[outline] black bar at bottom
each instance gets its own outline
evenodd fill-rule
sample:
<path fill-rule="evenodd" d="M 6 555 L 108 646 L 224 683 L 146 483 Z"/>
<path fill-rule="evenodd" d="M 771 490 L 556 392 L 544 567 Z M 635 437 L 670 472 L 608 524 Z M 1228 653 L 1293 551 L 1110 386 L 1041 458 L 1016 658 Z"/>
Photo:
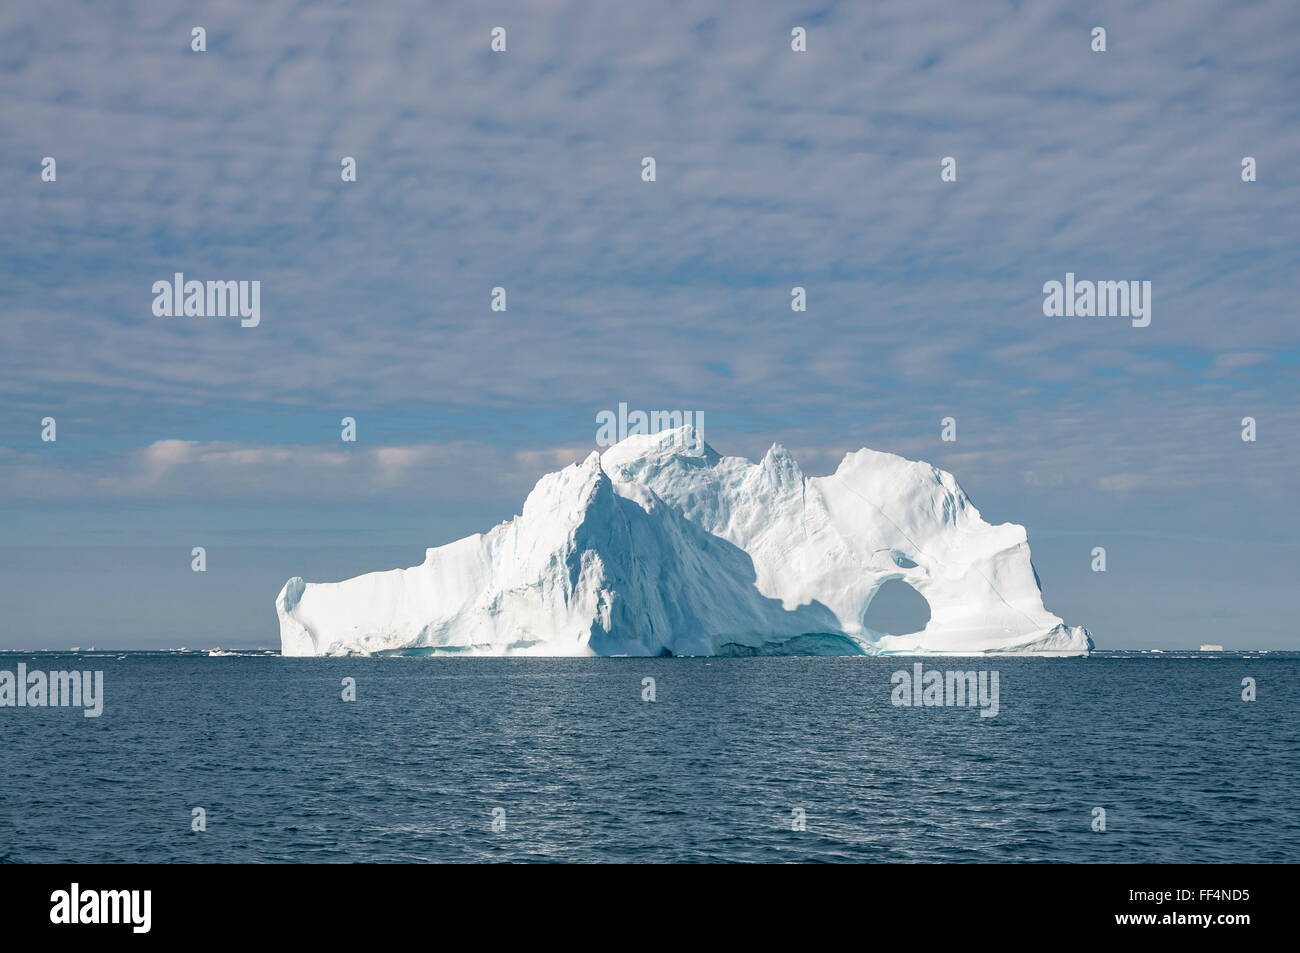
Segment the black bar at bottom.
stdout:
<path fill-rule="evenodd" d="M 1289 868 L 1247 865 L 964 866 L 930 865 L 834 867 L 731 866 L 722 871 L 654 866 L 561 867 L 543 872 L 531 866 L 230 865 L 180 866 L 144 865 L 0 865 L 0 919 L 6 939 L 158 941 L 275 939 L 336 941 L 409 933 L 450 942 L 453 931 L 473 936 L 585 934 L 596 924 L 634 937 L 669 929 L 678 940 L 703 916 L 700 932 L 738 937 L 778 925 L 797 930 L 845 930 L 867 941 L 892 924 L 945 944 L 993 936 L 1034 938 L 1132 934 L 1185 940 L 1195 934 L 1219 942 L 1286 925 L 1282 907 L 1293 872 Z"/>

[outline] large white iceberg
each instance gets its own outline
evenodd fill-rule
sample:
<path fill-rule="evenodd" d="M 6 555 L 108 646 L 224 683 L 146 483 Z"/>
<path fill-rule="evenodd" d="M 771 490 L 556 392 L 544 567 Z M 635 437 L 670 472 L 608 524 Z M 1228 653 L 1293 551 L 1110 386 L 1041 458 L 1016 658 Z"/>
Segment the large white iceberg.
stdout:
<path fill-rule="evenodd" d="M 577 656 L 764 654 L 994 654 L 1083 655 L 1093 647 L 1086 628 L 1067 625 L 1044 608 L 1023 526 L 987 524 L 951 475 L 928 464 L 866 449 L 847 455 L 832 476 L 805 478 L 791 454 L 775 444 L 758 465 L 739 457 L 722 457 L 687 428 L 634 437 L 541 479 L 528 496 L 521 515 L 490 530 L 428 551 L 422 565 L 368 574 L 337 583 L 286 582 L 276 601 L 284 656 L 309 656 L 383 653 Z M 903 579 L 928 600 L 932 616 L 920 631 L 901 636 L 878 633 L 864 626 L 868 607 L 884 582 Z"/>

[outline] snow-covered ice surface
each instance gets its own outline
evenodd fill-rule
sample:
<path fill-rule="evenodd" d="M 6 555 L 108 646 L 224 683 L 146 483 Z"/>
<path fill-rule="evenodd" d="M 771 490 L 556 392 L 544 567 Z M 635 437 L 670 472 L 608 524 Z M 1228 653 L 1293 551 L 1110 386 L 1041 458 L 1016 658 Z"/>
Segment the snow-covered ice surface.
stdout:
<path fill-rule="evenodd" d="M 488 531 L 428 551 L 420 566 L 367 574 L 335 584 L 289 579 L 276 599 L 283 655 L 307 656 L 381 653 L 514 655 L 925 654 L 1087 655 L 1093 645 L 1086 628 L 1068 625 L 1044 608 L 1023 526 L 987 524 L 950 474 L 923 462 L 865 449 L 847 455 L 830 476 L 807 478 L 787 450 L 775 444 L 759 463 L 720 455 L 687 428 L 634 437 L 541 479 L 526 499 L 522 514 Z M 867 608 L 883 583 L 901 578 L 927 599 L 932 615 L 922 631 L 890 636 L 864 627 Z"/>

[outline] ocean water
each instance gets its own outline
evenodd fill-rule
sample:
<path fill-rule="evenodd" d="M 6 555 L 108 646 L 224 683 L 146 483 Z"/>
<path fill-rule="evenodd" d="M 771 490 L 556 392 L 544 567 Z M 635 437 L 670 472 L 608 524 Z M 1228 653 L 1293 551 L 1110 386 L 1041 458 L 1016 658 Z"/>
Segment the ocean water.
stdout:
<path fill-rule="evenodd" d="M 0 654 L 0 669 L 103 670 L 104 715 L 86 719 L 79 709 L 0 708 L 0 854 L 6 862 L 680 861 L 1291 862 L 1300 860 L 1300 654 L 1170 654 L 1103 654 L 1087 659 L 927 659 L 925 669 L 999 672 L 999 712 L 982 718 L 977 707 L 902 707 L 891 704 L 891 675 L 918 660 L 891 658 L 573 659 L 283 659 L 273 655 L 220 657 L 192 654 Z M 1245 677 L 1256 679 L 1257 701 L 1241 700 Z M 195 806 L 206 811 L 206 831 L 190 830 Z M 343 678 L 356 681 L 356 701 L 341 700 Z M 656 701 L 641 700 L 646 677 L 654 678 Z M 1106 831 L 1093 831 L 1096 807 L 1105 808 Z"/>

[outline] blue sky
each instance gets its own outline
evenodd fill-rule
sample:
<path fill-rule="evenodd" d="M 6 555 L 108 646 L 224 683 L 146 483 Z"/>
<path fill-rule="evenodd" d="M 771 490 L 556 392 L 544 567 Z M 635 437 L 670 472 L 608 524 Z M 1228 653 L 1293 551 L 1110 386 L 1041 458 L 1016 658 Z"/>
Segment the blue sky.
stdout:
<path fill-rule="evenodd" d="M 425 549 L 511 517 L 538 476 L 594 449 L 596 412 L 619 406 L 704 411 L 706 437 L 719 451 L 755 457 L 779 440 L 815 475 L 861 445 L 900 453 L 950 469 L 990 521 L 1025 524 L 1049 608 L 1111 648 L 1198 644 L 1300 649 L 1292 602 L 1300 560 L 1297 288 L 1300 218 L 1300 7 L 1293 3 L 700 3 L 198 3 L 177 14 L 147 3 L 6 5 L 0 12 L 0 263 L 0 646 L 278 644 L 272 598 L 289 575 L 321 580 L 420 562 Z M 1070 270 L 1081 278 L 1152 281 L 1153 323 L 1044 317 L 1041 286 Z M 178 270 L 193 278 L 261 280 L 262 322 L 153 316 L 151 285 Z M 358 419 L 358 444 L 339 442 L 341 417 Z M 189 572 L 194 545 L 208 548 L 208 573 Z M 339 181 L 342 156 L 357 158 L 358 182 Z M 957 158 L 957 182 L 940 182 L 940 157 Z M 489 52 L 492 27 L 507 28 L 507 53 Z M 1089 50 L 1091 27 L 1107 28 L 1107 53 Z M 793 285 L 807 288 L 808 312 L 790 312 Z M 808 28 L 808 52 L 790 51 L 792 27 Z M 40 442 L 42 417 L 58 419 L 58 442 Z M 1090 571 L 1092 547 L 1108 548 L 1108 572 Z M 208 52 L 190 51 L 191 27 L 206 27 Z M 958 419 L 958 441 L 939 441 L 943 416 Z M 41 182 L 41 157 L 57 158 L 58 181 Z M 1258 441 L 1240 440 L 1242 416 L 1258 419 Z M 508 290 L 508 312 L 488 309 L 496 285 Z M 657 158 L 657 182 L 640 181 L 644 155 Z M 1257 158 L 1258 182 L 1240 181 L 1245 155 Z"/>

